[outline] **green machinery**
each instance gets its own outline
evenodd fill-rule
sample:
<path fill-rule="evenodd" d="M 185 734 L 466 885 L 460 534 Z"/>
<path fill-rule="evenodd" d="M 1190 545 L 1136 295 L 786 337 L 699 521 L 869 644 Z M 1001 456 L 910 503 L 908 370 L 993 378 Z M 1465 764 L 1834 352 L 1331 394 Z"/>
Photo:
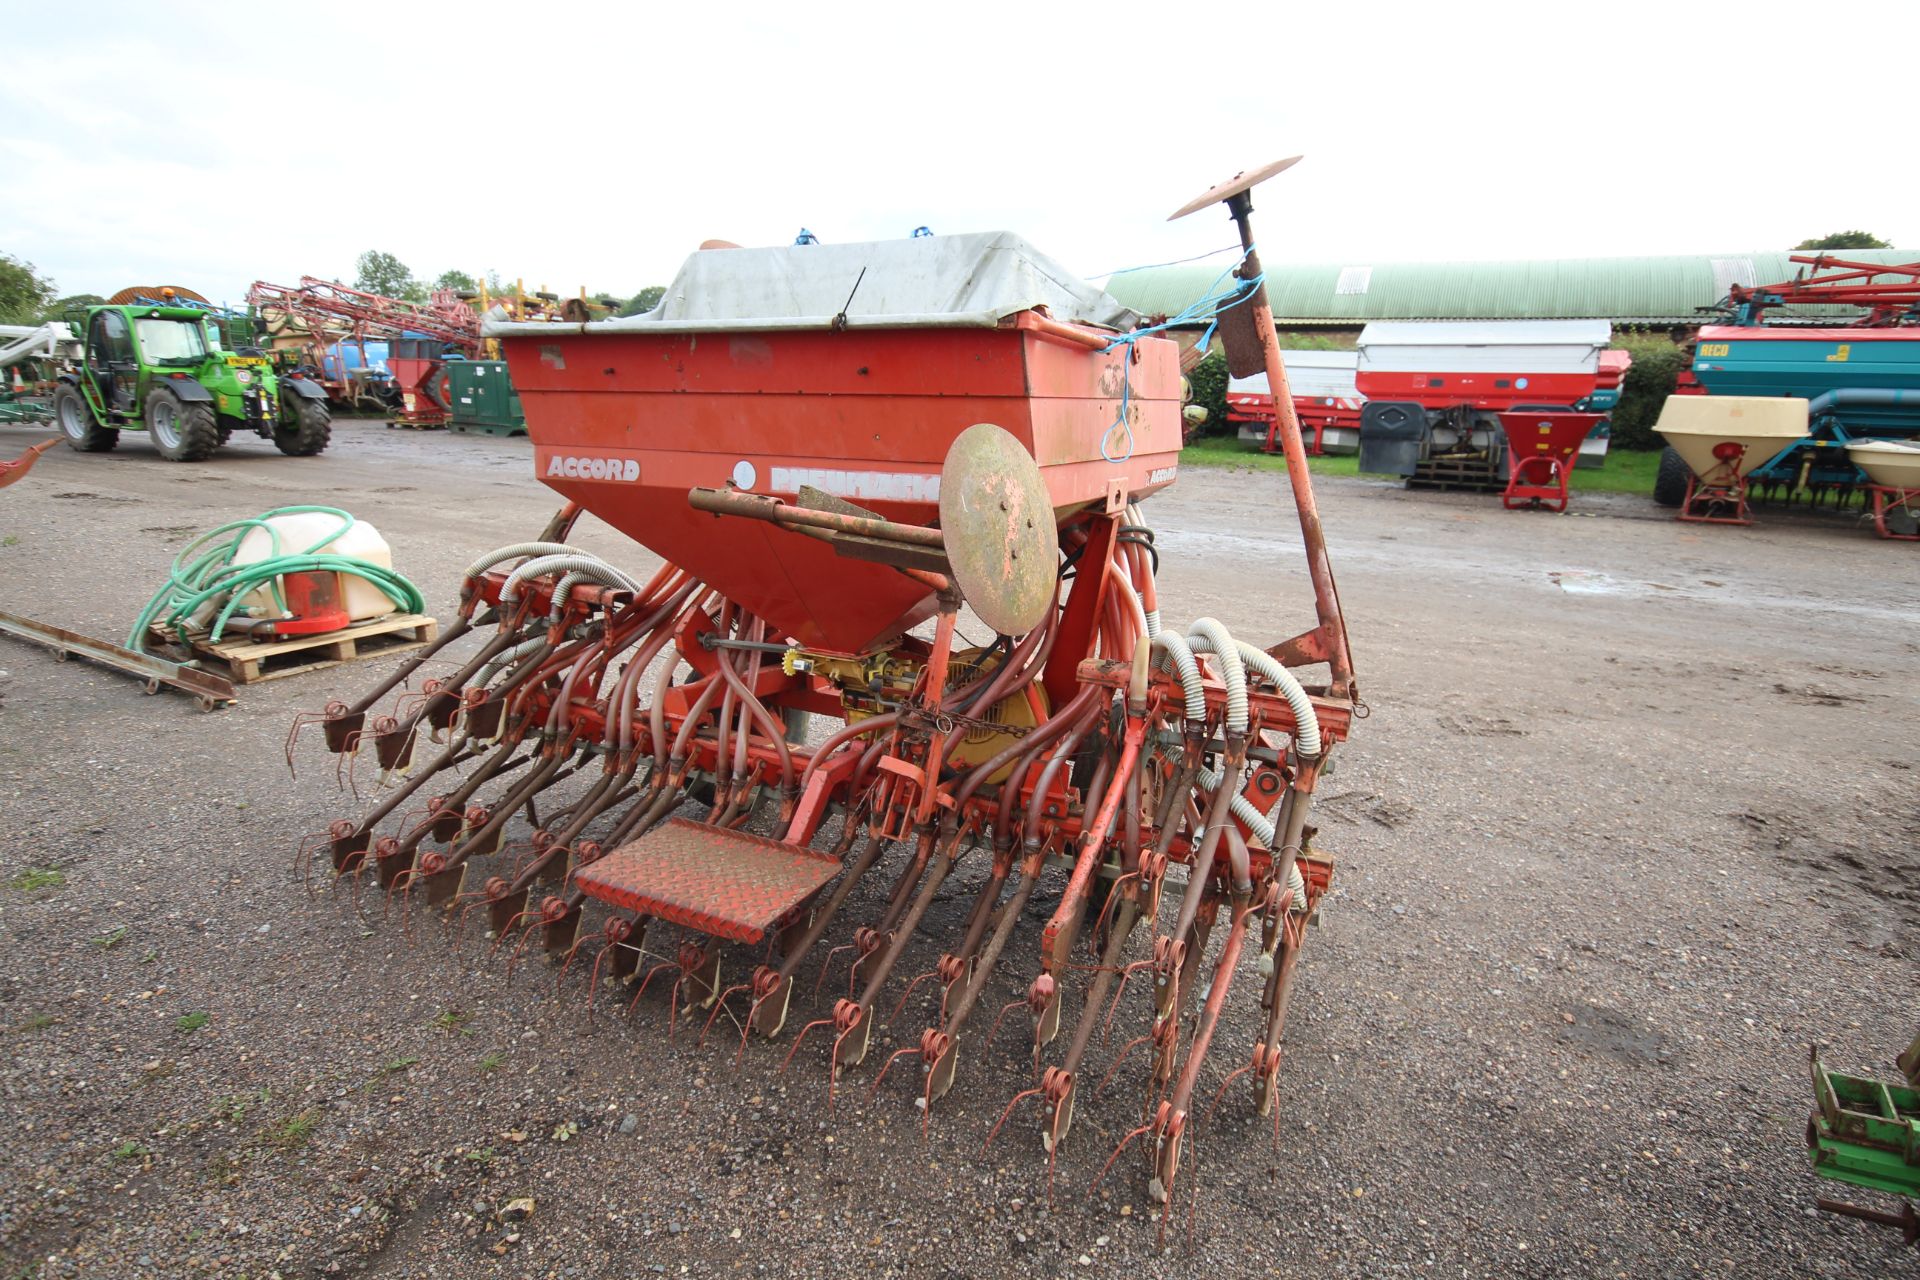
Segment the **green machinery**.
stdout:
<path fill-rule="evenodd" d="M 49 322 L 31 326 L 0 325 L 0 423 L 25 423 L 46 421 L 51 418 L 51 407 L 41 385 L 49 369 L 57 365 L 74 345 L 73 335 L 64 323 Z"/>
<path fill-rule="evenodd" d="M 1807 1135 L 1815 1171 L 1822 1176 L 1904 1198 L 1898 1213 L 1821 1198 L 1817 1202 L 1821 1209 L 1899 1228 L 1908 1244 L 1920 1243 L 1920 1221 L 1911 1202 L 1920 1196 L 1920 1038 L 1919 1034 L 1897 1063 L 1906 1083 L 1895 1084 L 1833 1072 L 1822 1062 L 1818 1045 L 1809 1056 L 1817 1106 L 1809 1121 Z"/>
<path fill-rule="evenodd" d="M 450 430 L 507 436 L 528 434 L 519 397 L 510 383 L 505 360 L 449 360 L 446 364 L 446 401 L 451 410 Z"/>
<path fill-rule="evenodd" d="M 251 430 L 291 456 L 310 456 L 323 452 L 330 440 L 330 413 L 324 389 L 302 374 L 277 374 L 267 354 L 251 344 L 251 332 L 242 321 L 218 317 L 196 296 L 185 306 L 180 291 L 162 290 L 159 304 L 128 290 L 107 304 L 70 312 L 67 320 L 82 338 L 74 361 L 61 371 L 53 402 L 54 417 L 73 450 L 100 453 L 114 448 L 122 431 L 146 431 L 163 457 L 179 462 L 206 459 L 237 430 Z"/>

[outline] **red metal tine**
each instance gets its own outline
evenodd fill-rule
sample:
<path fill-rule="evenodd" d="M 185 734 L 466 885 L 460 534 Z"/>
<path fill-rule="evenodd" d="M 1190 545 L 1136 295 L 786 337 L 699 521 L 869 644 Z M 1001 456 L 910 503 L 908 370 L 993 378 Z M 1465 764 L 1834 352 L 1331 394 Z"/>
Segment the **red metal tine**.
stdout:
<path fill-rule="evenodd" d="M 743 1059 L 745 1048 L 762 1004 L 781 989 L 782 980 L 780 971 L 769 966 L 763 965 L 756 968 L 753 979 L 755 993 L 742 1027 L 741 1042 L 736 1052 L 735 1063 L 736 1069 Z"/>
<path fill-rule="evenodd" d="M 523 926 L 520 932 L 520 940 L 509 954 L 505 976 L 507 981 L 511 981 L 513 970 L 519 960 L 534 932 L 532 926 Z M 540 913 L 536 911 L 529 911 L 521 914 L 539 917 Z"/>
<path fill-rule="evenodd" d="M 990 1049 L 995 1035 L 1002 1021 L 1006 1014 L 1016 1008 L 1028 1005 L 1029 1001 L 1025 995 L 1003 1006 L 997 1015 L 984 1044 L 983 1050 Z"/>
<path fill-rule="evenodd" d="M 888 1018 L 889 1024 L 898 1017 L 915 989 L 926 980 L 939 977 L 941 971 L 937 968 L 914 976 Z"/>
<path fill-rule="evenodd" d="M 650 969 L 639 984 L 632 999 L 629 1004 L 627 1012 L 631 1014 L 654 977 L 663 970 L 680 968 L 677 960 L 666 960 L 658 963 Z"/>
<path fill-rule="evenodd" d="M 1210 1126 L 1217 1108 L 1223 1100 L 1228 1089 L 1237 1078 L 1257 1071 L 1264 1053 L 1265 1044 L 1256 1044 L 1252 1062 L 1229 1073 L 1224 1079 L 1216 1095 L 1205 1116 L 1204 1124 Z"/>
<path fill-rule="evenodd" d="M 836 1025 L 844 1024 L 836 1037 L 830 1059 L 829 1114 L 835 1110 L 837 1081 L 840 1069 L 839 1056 L 847 1037 L 860 1027 L 864 1015 L 859 1005 L 849 998 L 838 1003 L 835 1010 Z"/>
<path fill-rule="evenodd" d="M 529 917 L 536 917 L 539 913 L 538 909 L 530 907 L 514 915 L 503 929 L 497 934 L 489 951 L 489 957 L 498 952 L 510 933 L 520 927 L 524 933 L 525 927 L 521 925 L 521 921 Z"/>
<path fill-rule="evenodd" d="M 1163 1118 L 1170 1109 L 1168 1104 L 1163 1102 L 1152 1119 L 1125 1134 L 1089 1188 L 1089 1194 L 1096 1190 L 1116 1160 L 1131 1143 L 1148 1133 L 1158 1129 Z"/>
<path fill-rule="evenodd" d="M 572 945 L 568 948 L 555 979 L 555 998 L 559 999 L 562 985 L 580 948 L 588 940 L 583 930 L 575 939 Z M 596 967 L 598 962 L 596 955 Z"/>
<path fill-rule="evenodd" d="M 904 1056 L 922 1056 L 922 1048 L 916 1045 L 897 1050 L 889 1056 L 870 1087 L 869 1096 L 870 1100 L 876 1096 L 881 1084 L 895 1061 Z"/>
<path fill-rule="evenodd" d="M 588 1023 L 592 1022 L 594 1003 L 596 999 L 601 965 L 605 957 L 619 944 L 612 942 L 605 942 L 596 953 L 589 977 L 589 993 L 585 1012 Z"/>
<path fill-rule="evenodd" d="M 834 957 L 839 953 L 858 949 L 856 944 L 845 944 L 830 948 L 823 960 L 812 995 L 817 999 L 822 985 L 831 967 Z"/>
<path fill-rule="evenodd" d="M 1112 1022 L 1128 982 L 1135 971 L 1152 968 L 1156 962 L 1152 959 L 1147 959 L 1129 964 L 1123 967 L 1116 991 L 1109 1004 L 1108 1011 L 1104 1018 L 1102 1040 L 1103 1044 L 1109 1043 Z"/>
<path fill-rule="evenodd" d="M 1156 1033 L 1152 1032 L 1127 1041 L 1095 1089 L 1096 1093 L 1103 1092 L 1105 1088 L 1133 1048 L 1141 1044 L 1153 1041 Z"/>
<path fill-rule="evenodd" d="M 727 988 L 716 998 L 713 1009 L 703 1026 L 701 1034 L 696 1047 L 704 1048 L 708 1033 L 719 1014 L 725 1009 L 727 1001 L 734 995 L 744 991 L 751 992 L 754 988 L 754 981 L 750 978 L 747 982 L 739 983 Z"/>
<path fill-rule="evenodd" d="M 1043 1085 L 1036 1085 L 1015 1094 L 1004 1110 L 1000 1118 L 992 1128 L 982 1146 L 983 1153 L 987 1150 L 1013 1112 L 1020 1102 L 1030 1097 L 1037 1098 L 1043 1094 Z"/>
<path fill-rule="evenodd" d="M 817 1027 L 830 1026 L 834 1025 L 835 1021 L 834 1016 L 814 1020 L 805 1024 L 798 1033 L 783 1062 L 779 1074 L 784 1074 L 791 1063 L 800 1046 L 811 1031 Z"/>

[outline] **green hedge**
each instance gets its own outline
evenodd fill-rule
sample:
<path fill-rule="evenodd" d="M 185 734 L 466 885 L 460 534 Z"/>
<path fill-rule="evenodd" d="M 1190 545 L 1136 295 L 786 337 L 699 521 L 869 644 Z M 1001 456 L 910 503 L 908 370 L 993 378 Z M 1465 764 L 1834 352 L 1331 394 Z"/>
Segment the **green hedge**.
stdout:
<path fill-rule="evenodd" d="M 1225 399 L 1229 378 L 1224 354 L 1216 344 L 1215 349 L 1196 366 L 1188 375 L 1192 388 L 1191 402 L 1206 408 L 1208 415 L 1207 421 L 1199 430 L 1200 437 L 1232 434 L 1232 425 L 1227 422 Z"/>
<path fill-rule="evenodd" d="M 1666 398 L 1674 391 L 1679 373 L 1687 367 L 1686 352 L 1664 336 L 1620 335 L 1612 346 L 1631 353 L 1633 362 L 1623 381 L 1621 399 L 1611 413 L 1611 438 L 1613 447 L 1632 450 L 1659 449 L 1665 444 L 1654 428 Z"/>

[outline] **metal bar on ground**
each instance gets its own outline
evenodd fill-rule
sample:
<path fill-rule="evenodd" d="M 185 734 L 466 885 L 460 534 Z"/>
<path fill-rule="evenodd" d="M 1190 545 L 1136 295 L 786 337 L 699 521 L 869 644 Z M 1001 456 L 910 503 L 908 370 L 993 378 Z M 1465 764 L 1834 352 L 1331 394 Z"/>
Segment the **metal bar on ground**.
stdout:
<path fill-rule="evenodd" d="M 204 709 L 211 710 L 218 704 L 238 702 L 235 687 L 229 681 L 214 674 L 131 650 L 117 644 L 0 611 L 0 631 L 53 649 L 61 659 L 76 652 L 92 661 L 147 680 L 149 693 L 162 684 L 197 697 Z"/>

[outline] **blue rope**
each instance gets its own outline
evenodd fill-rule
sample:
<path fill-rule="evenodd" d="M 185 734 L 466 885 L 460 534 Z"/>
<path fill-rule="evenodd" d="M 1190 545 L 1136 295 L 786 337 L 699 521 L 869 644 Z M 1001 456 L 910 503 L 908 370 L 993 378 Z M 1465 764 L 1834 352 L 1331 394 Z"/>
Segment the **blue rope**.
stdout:
<path fill-rule="evenodd" d="M 1115 276 L 1176 265 L 1182 265 L 1203 260 L 1224 253 L 1241 249 L 1237 243 L 1188 258 L 1153 264 L 1146 264 L 1118 269 L 1085 277 L 1090 280 L 1108 279 Z"/>
<path fill-rule="evenodd" d="M 1204 355 L 1208 350 L 1222 314 L 1251 300 L 1265 280 L 1264 272 L 1250 280 L 1235 279 L 1233 284 L 1223 289 L 1222 284 L 1255 250 L 1251 244 L 1219 274 L 1202 297 L 1159 324 L 1144 327 L 1116 336 L 1102 351 L 1102 355 L 1125 347 L 1122 402 L 1119 415 L 1103 434 L 1100 444 L 1103 459 L 1111 464 L 1124 463 L 1132 457 L 1135 442 L 1128 412 L 1130 405 L 1130 370 L 1136 356 L 1135 344 L 1141 338 L 1206 320 L 1207 326 L 1196 349 Z M 1126 443 L 1120 448 L 1109 448 L 1118 431 Z"/>

